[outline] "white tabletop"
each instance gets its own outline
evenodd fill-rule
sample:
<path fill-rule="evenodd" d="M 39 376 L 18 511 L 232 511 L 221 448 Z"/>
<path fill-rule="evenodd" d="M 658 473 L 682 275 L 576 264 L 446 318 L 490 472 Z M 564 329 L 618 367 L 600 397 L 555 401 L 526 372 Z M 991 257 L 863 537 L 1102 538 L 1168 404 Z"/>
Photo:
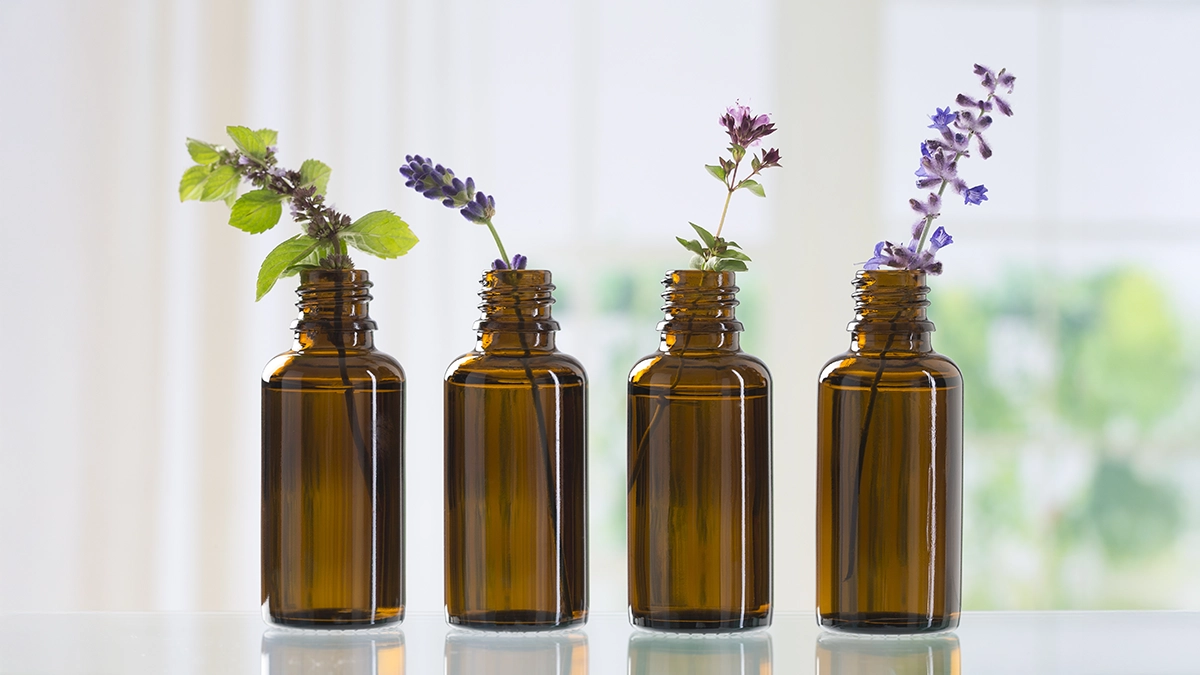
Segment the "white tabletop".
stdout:
<path fill-rule="evenodd" d="M 0 673 L 43 674 L 285 674 L 550 675 L 773 674 L 900 675 L 941 673 L 996 674 L 1200 674 L 1200 612 L 1119 612 L 967 613 L 955 634 L 923 638 L 845 638 L 821 632 L 809 614 L 778 613 L 770 630 L 723 636 L 668 635 L 632 629 L 622 614 L 594 614 L 581 630 L 544 634 L 499 635 L 450 629 L 439 614 L 410 614 L 397 629 L 370 631 L 282 631 L 267 628 L 256 613 L 0 613 Z"/>

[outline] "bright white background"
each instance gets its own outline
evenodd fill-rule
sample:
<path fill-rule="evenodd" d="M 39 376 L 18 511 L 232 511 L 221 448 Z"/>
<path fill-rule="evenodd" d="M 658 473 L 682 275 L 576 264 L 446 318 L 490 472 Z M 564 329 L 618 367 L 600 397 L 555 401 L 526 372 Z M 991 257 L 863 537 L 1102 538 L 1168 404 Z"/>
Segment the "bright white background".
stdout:
<path fill-rule="evenodd" d="M 972 183 L 985 182 L 993 200 L 973 212 L 951 203 L 944 221 L 957 238 L 934 292 L 994 284 L 1007 266 L 1036 259 L 1067 271 L 1132 259 L 1171 287 L 1182 314 L 1194 313 L 1196 273 L 1200 131 L 1189 119 L 1198 97 L 1190 79 L 1200 58 L 1200 7 L 1190 2 L 955 2 L 767 0 L 746 1 L 441 2 L 234 0 L 0 0 L 0 248 L 7 264 L 0 309 L 0 610 L 254 609 L 258 601 L 258 373 L 267 359 L 289 346 L 293 299 L 286 283 L 255 305 L 252 284 L 258 264 L 291 225 L 252 238 L 229 227 L 223 204 L 179 204 L 175 184 L 188 163 L 185 136 L 221 142 L 226 123 L 278 129 L 283 164 L 318 158 L 334 167 L 329 197 L 350 215 L 390 207 L 407 220 L 423 241 L 399 261 L 355 260 L 373 273 L 379 345 L 403 362 L 408 374 L 408 601 L 412 610 L 441 609 L 441 376 L 446 363 L 472 347 L 478 275 L 494 255 L 487 233 L 403 187 L 396 169 L 406 153 L 429 154 L 496 195 L 506 245 L 557 274 L 562 349 L 580 358 L 592 374 L 592 598 L 597 611 L 624 608 L 624 374 L 637 356 L 655 348 L 656 281 L 688 257 L 673 241 L 689 221 L 715 223 L 723 194 L 703 169 L 725 146 L 716 118 L 735 98 L 774 115 L 784 167 L 765 176 L 766 202 L 739 193 L 728 229 L 756 260 L 741 278 L 748 344 L 775 373 L 775 591 L 779 610 L 807 611 L 813 604 L 814 380 L 822 362 L 845 348 L 851 277 L 877 239 L 906 237 L 916 151 L 931 109 L 974 87 L 972 61 L 1008 67 L 1018 75 L 1015 118 L 1000 120 L 991 136 L 996 157 L 963 165 Z M 1200 606 L 1200 588 L 1185 578 L 1181 589 L 1156 590 L 1163 606 Z M 1200 528 L 1195 519 L 1175 554 L 1177 567 L 1200 559 Z M 1013 553 L 1017 562 L 1039 559 L 1033 538 Z M 1031 492 L 1042 493 L 1045 473 L 1024 476 Z M 1192 441 L 1179 465 L 1194 467 L 1198 452 Z M 614 311 L 612 288 L 629 290 Z"/>

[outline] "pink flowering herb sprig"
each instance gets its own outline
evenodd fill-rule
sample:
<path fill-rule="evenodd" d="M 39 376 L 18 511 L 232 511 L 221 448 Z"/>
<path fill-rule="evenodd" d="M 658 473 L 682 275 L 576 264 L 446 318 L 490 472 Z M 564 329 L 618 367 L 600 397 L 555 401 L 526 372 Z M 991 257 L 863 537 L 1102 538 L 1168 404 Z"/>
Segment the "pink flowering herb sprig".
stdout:
<path fill-rule="evenodd" d="M 761 140 L 776 130 L 768 114 L 754 115 L 749 107 L 735 103 L 718 121 L 730 138 L 729 157 L 719 157 L 717 165 L 706 165 L 707 171 L 725 185 L 727 193 L 719 223 L 714 234 L 694 223 L 689 223 L 700 238 L 689 240 L 676 236 L 680 244 L 693 253 L 690 265 L 694 269 L 720 271 L 745 271 L 750 258 L 738 249 L 742 248 L 736 243 L 721 237 L 732 195 L 738 190 L 744 189 L 760 197 L 765 197 L 765 190 L 755 178 L 765 169 L 780 166 L 780 153 L 775 147 L 750 156 L 750 173 L 739 180 L 738 174 L 749 149 L 758 146 Z"/>
<path fill-rule="evenodd" d="M 875 270 L 881 267 L 924 271 L 934 276 L 942 273 L 942 262 L 935 260 L 936 252 L 955 241 L 942 225 L 931 231 L 933 223 L 941 214 L 943 196 L 948 186 L 963 197 L 965 205 L 978 205 L 988 200 L 987 189 L 983 184 L 971 187 L 958 175 L 958 160 L 969 156 L 972 139 L 981 157 L 986 160 L 994 154 L 983 134 L 993 123 L 991 112 L 995 110 L 1006 116 L 1013 116 L 1013 111 L 1006 97 L 996 93 L 1000 87 L 1012 93 L 1016 77 L 1002 68 L 998 73 L 976 63 L 973 70 L 980 78 L 986 97 L 980 100 L 960 93 L 955 100 L 959 110 L 937 108 L 928 128 L 937 130 L 940 136 L 924 141 L 920 147 L 922 155 L 916 175 L 917 188 L 930 191 L 924 200 L 910 199 L 910 206 L 920 217 L 912 226 L 910 242 L 906 245 L 883 241 L 876 244 L 873 257 L 864 264 L 864 269 Z"/>

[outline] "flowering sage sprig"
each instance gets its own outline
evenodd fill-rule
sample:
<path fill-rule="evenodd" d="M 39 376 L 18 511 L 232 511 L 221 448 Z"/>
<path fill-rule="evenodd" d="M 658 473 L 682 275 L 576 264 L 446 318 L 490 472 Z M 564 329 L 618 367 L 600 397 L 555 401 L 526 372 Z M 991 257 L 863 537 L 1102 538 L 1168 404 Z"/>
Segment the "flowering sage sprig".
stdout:
<path fill-rule="evenodd" d="M 725 271 L 745 271 L 750 258 L 737 249 L 741 248 L 736 242 L 728 241 L 721 237 L 732 195 L 738 190 L 745 189 L 760 197 L 765 197 L 765 189 L 754 178 L 764 169 L 780 166 L 780 152 L 773 148 L 751 156 L 751 173 L 739 181 L 738 172 L 748 149 L 759 145 L 761 139 L 775 131 L 775 127 L 767 114 L 755 116 L 749 107 L 734 103 L 718 120 L 730 138 L 729 158 L 719 157 L 718 164 L 705 166 L 709 173 L 724 183 L 727 193 L 720 219 L 715 234 L 694 223 L 689 223 L 701 239 L 689 240 L 676 236 L 680 244 L 693 253 L 690 266 L 694 269 Z"/>
<path fill-rule="evenodd" d="M 405 186 L 414 189 L 427 198 L 441 201 L 445 207 L 457 209 L 470 222 L 487 226 L 499 250 L 501 257 L 493 261 L 491 265 L 492 270 L 515 269 L 526 269 L 527 257 L 518 253 L 510 259 L 492 222 L 495 212 L 495 201 L 493 197 L 476 190 L 474 179 L 469 176 L 465 182 L 457 177 L 451 169 L 419 155 L 406 155 L 406 165 L 399 167 L 399 173 L 406 178 Z"/>
<path fill-rule="evenodd" d="M 277 132 L 268 129 L 254 130 L 241 126 L 228 126 L 227 131 L 236 146 L 234 150 L 193 139 L 187 139 L 187 150 L 196 164 L 185 171 L 179 186 L 180 200 L 225 201 L 231 208 L 229 224 L 248 233 L 257 234 L 273 228 L 280 220 L 283 202 L 288 200 L 292 217 L 304 231 L 283 242 L 270 252 L 260 267 L 256 285 L 256 301 L 266 295 L 280 278 L 294 275 L 302 270 L 320 267 L 336 269 L 354 268 L 346 245 L 381 258 L 394 258 L 406 254 L 419 241 L 405 222 L 389 210 L 374 211 L 355 220 L 327 205 L 325 194 L 331 168 L 315 159 L 305 160 L 298 171 L 279 167 L 276 157 Z M 244 180 L 257 188 L 238 196 L 239 183 Z"/>
<path fill-rule="evenodd" d="M 922 270 L 935 276 L 942 272 L 942 262 L 935 260 L 937 252 L 954 241 L 944 227 L 931 228 L 934 220 L 941 215 L 942 198 L 948 186 L 964 198 L 964 205 L 978 205 L 987 200 L 988 189 L 982 184 L 971 187 L 958 175 L 958 160 L 969 156 L 972 140 L 983 160 L 991 157 L 993 153 L 983 134 L 994 122 L 989 112 L 996 110 L 1005 116 L 1013 116 L 1013 110 L 1006 98 L 996 92 L 1002 87 L 1012 93 L 1016 77 L 1002 69 L 997 73 L 982 65 L 974 64 L 974 71 L 980 78 L 987 97 L 978 99 L 962 94 L 955 97 L 959 110 L 936 108 L 928 128 L 937 130 L 939 135 L 922 143 L 920 165 L 916 172 L 918 188 L 925 190 L 937 187 L 936 192 L 929 192 L 925 200 L 910 199 L 910 206 L 920 217 L 912 226 L 910 242 L 905 246 L 882 240 L 875 247 L 874 256 L 864 264 L 864 269 L 873 270 L 883 266 L 901 269 Z"/>

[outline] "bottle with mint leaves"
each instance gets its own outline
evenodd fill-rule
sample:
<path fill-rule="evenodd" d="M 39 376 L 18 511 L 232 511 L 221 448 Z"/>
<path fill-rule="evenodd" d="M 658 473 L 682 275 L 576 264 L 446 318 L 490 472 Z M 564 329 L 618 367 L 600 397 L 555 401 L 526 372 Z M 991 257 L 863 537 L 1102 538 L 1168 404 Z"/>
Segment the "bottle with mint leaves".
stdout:
<path fill-rule="evenodd" d="M 780 155 L 777 149 L 751 150 L 775 128 L 767 115 L 753 115 L 747 106 L 734 105 L 719 119 L 730 139 L 729 156 L 705 168 L 727 188 L 725 207 L 714 233 L 693 223 L 698 240 L 677 239 L 692 254 L 691 269 L 668 271 L 659 350 L 635 364 L 628 379 L 628 548 L 630 617 L 635 626 L 670 631 L 735 631 L 770 625 L 772 613 L 771 376 L 764 362 L 740 350 L 741 324 L 736 317 L 736 272 L 746 270 L 749 259 L 736 243 L 722 237 L 731 196 L 740 189 L 764 197 L 764 188 L 756 179 L 762 170 L 779 166 Z"/>
<path fill-rule="evenodd" d="M 263 233 L 279 223 L 285 202 L 301 231 L 274 248 L 261 265 L 255 294 L 259 300 L 282 278 L 298 276 L 299 316 L 293 324 L 294 346 L 270 361 L 262 374 L 261 602 L 264 620 L 269 624 L 299 628 L 372 628 L 404 619 L 404 443 L 405 375 L 398 361 L 374 348 L 375 323 L 368 312 L 371 285 L 367 271 L 353 267 L 349 248 L 385 259 L 404 255 L 418 242 L 406 223 L 390 211 L 375 211 L 355 220 L 333 209 L 325 200 L 330 167 L 311 158 L 292 171 L 277 165 L 276 131 L 230 126 L 231 148 L 189 139 L 186 147 L 196 164 L 185 171 L 179 189 L 181 200 L 223 201 L 231 207 L 229 224 L 251 234 Z M 253 188 L 238 194 L 243 182 Z"/>

